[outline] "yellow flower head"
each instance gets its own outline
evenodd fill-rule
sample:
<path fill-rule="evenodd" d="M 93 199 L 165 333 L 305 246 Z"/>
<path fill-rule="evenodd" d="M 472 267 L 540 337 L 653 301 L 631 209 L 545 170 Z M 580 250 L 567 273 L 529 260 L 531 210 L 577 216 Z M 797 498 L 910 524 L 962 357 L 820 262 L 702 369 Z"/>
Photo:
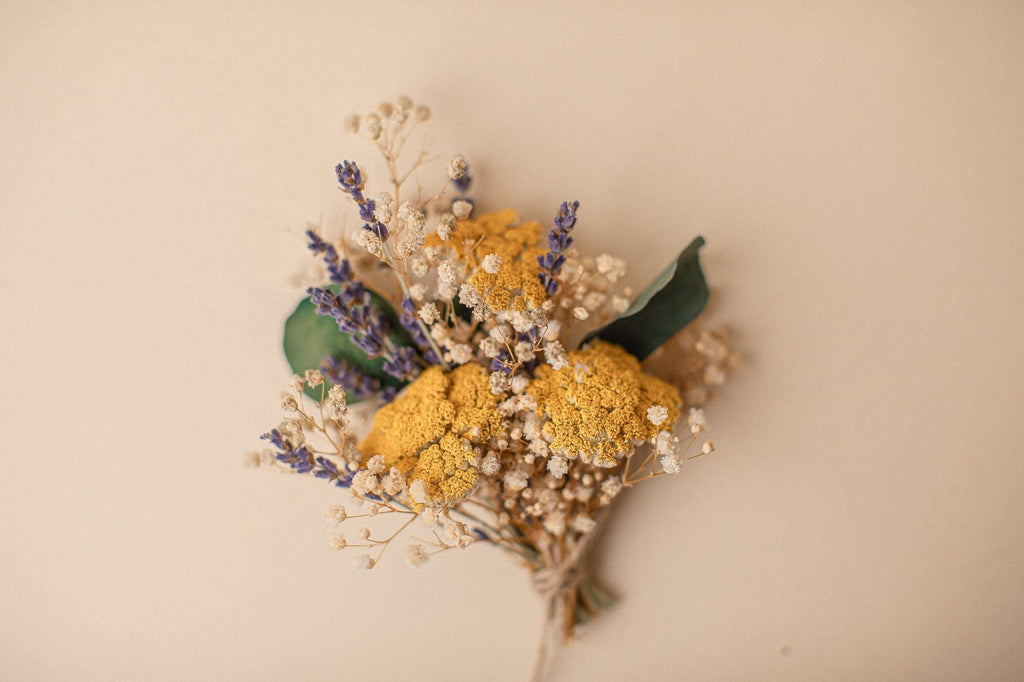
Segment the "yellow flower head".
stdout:
<path fill-rule="evenodd" d="M 372 455 L 383 454 L 387 467 L 396 467 L 409 477 L 409 481 L 422 480 L 431 499 L 435 501 L 453 501 L 463 498 L 474 488 L 477 478 L 475 447 L 485 444 L 504 427 L 504 420 L 496 410 L 500 397 L 491 393 L 487 372 L 480 365 L 467 364 L 447 373 L 437 366 L 426 369 L 406 390 L 404 394 L 377 412 L 371 431 L 360 447 L 365 463 Z"/>
<path fill-rule="evenodd" d="M 490 254 L 496 254 L 502 263 L 495 274 L 478 267 L 468 282 L 483 295 L 487 305 L 496 310 L 521 310 L 538 307 L 546 300 L 546 292 L 539 278 L 540 269 L 536 258 L 545 252 L 538 244 L 542 231 L 540 224 L 535 222 L 520 223 L 514 211 L 507 209 L 496 213 L 483 215 L 471 220 L 460 220 L 447 243 L 455 252 L 458 260 L 472 268 Z M 431 235 L 427 244 L 436 246 L 441 243 L 437 235 Z"/>
<path fill-rule="evenodd" d="M 680 395 L 675 387 L 642 371 L 640 361 L 619 346 L 596 340 L 587 348 L 568 353 L 569 364 L 558 371 L 547 365 L 540 366 L 526 391 L 537 399 L 537 415 L 548 420 L 542 428 L 552 451 L 601 466 L 614 466 L 617 460 L 634 450 L 635 442 L 654 438 L 660 430 L 672 431 L 679 416 Z M 648 418 L 647 409 L 659 405 L 667 408 L 668 416 L 658 427 Z"/>

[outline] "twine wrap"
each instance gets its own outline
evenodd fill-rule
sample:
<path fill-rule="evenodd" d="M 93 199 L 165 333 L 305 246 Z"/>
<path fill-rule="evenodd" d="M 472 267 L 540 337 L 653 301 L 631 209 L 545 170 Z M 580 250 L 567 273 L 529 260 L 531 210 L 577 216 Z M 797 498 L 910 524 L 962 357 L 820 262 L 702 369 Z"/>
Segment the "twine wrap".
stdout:
<path fill-rule="evenodd" d="M 604 592 L 593 586 L 586 587 L 583 563 L 587 552 L 592 546 L 597 533 L 596 528 L 581 537 L 563 558 L 556 559 L 553 565 L 537 569 L 532 573 L 532 587 L 547 601 L 547 614 L 543 634 L 539 645 L 532 678 L 533 682 L 540 682 L 544 679 L 552 646 L 557 645 L 556 636 L 560 625 L 563 643 L 568 642 L 572 636 L 577 621 L 576 612 L 580 605 L 591 613 L 596 613 L 596 607 L 609 607 L 612 601 Z"/>

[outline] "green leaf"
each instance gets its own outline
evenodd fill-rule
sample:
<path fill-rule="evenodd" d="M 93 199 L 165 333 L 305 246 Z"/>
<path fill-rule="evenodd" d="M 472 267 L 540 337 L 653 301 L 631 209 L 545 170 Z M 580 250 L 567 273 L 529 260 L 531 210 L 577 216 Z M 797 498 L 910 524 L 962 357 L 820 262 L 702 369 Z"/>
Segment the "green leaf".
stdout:
<path fill-rule="evenodd" d="M 301 301 L 285 323 L 283 344 L 285 355 L 293 372 L 302 375 L 307 369 L 319 369 L 323 357 L 328 355 L 346 362 L 363 372 L 381 380 L 383 386 L 403 386 L 403 382 L 388 374 L 382 369 L 384 362 L 383 358 L 369 358 L 363 350 L 356 346 L 347 333 L 340 331 L 335 320 L 328 316 L 317 315 L 315 307 L 307 297 Z M 371 305 L 382 310 L 388 315 L 392 330 L 400 330 L 394 310 L 384 298 L 371 291 Z M 305 393 L 315 400 L 321 400 L 321 388 L 306 388 Z M 392 338 L 403 346 L 404 330 L 402 334 L 392 334 Z M 347 394 L 348 403 L 359 402 L 362 398 Z M 324 396 L 331 385 L 325 379 Z"/>
<path fill-rule="evenodd" d="M 606 325 L 590 333 L 584 338 L 583 343 L 598 338 L 619 345 L 638 358 L 643 360 L 699 314 L 708 300 L 708 288 L 699 263 L 698 252 L 705 242 L 704 237 L 698 236 L 642 292 L 623 315 Z"/>

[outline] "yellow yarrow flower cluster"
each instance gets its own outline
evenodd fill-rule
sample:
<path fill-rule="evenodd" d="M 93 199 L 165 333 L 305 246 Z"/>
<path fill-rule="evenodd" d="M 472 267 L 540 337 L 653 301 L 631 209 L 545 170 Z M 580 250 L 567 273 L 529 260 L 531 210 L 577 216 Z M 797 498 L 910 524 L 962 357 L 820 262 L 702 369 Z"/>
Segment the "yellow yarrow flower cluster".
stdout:
<path fill-rule="evenodd" d="M 482 294 L 487 305 L 496 310 L 521 310 L 538 307 L 546 301 L 546 292 L 540 281 L 537 257 L 545 252 L 537 246 L 543 230 L 538 222 L 520 222 L 515 211 L 507 209 L 499 212 L 459 221 L 448 243 L 462 263 L 472 266 L 489 254 L 495 254 L 502 260 L 499 269 L 493 274 L 479 267 L 467 281 Z M 427 244 L 436 246 L 441 243 L 437 235 L 431 235 Z"/>
<path fill-rule="evenodd" d="M 383 455 L 387 467 L 396 467 L 412 481 L 422 480 L 430 499 L 436 501 L 452 501 L 463 498 L 474 488 L 477 478 L 475 449 L 503 429 L 504 420 L 496 410 L 500 397 L 491 393 L 487 374 L 483 367 L 468 363 L 448 373 L 436 366 L 427 369 L 407 388 L 404 394 L 377 412 L 371 432 L 360 447 L 365 461 L 375 455 Z"/>
<path fill-rule="evenodd" d="M 547 365 L 540 366 L 526 391 L 538 400 L 537 414 L 546 420 L 542 428 L 552 451 L 571 459 L 578 457 L 599 466 L 614 466 L 618 459 L 633 451 L 636 442 L 653 439 L 662 430 L 671 431 L 679 417 L 680 395 L 675 387 L 655 377 L 644 373 L 637 358 L 618 346 L 600 341 L 596 341 L 587 348 L 568 353 L 569 364 L 558 371 Z M 657 405 L 667 408 L 668 418 L 658 427 L 647 418 L 647 409 Z"/>
<path fill-rule="evenodd" d="M 536 415 L 541 418 L 543 434 L 553 453 L 603 466 L 613 466 L 640 442 L 656 438 L 659 430 L 671 431 L 679 417 L 680 394 L 674 386 L 643 372 L 637 358 L 615 345 L 598 340 L 585 349 L 569 352 L 569 365 L 557 371 L 547 365 L 540 366 L 525 391 L 537 401 Z M 490 438 L 504 436 L 508 425 L 497 409 L 502 397 L 492 393 L 485 369 L 477 364 L 467 364 L 447 373 L 437 366 L 425 370 L 396 400 L 378 411 L 371 432 L 361 445 L 364 461 L 375 455 L 383 455 L 387 467 L 396 467 L 412 481 L 423 480 L 429 498 L 435 502 L 452 502 L 463 498 L 475 488 L 478 477 L 478 448 L 486 447 Z M 655 405 L 667 408 L 667 417 L 661 425 L 652 424 L 647 411 Z"/>

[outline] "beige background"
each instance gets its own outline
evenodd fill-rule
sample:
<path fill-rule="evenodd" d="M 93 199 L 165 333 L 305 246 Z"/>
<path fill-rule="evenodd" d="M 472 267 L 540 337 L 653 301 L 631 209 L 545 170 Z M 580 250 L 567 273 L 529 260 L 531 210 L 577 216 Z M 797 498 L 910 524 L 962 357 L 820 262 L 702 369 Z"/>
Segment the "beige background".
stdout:
<path fill-rule="evenodd" d="M 357 572 L 329 547 L 323 511 L 336 494 L 319 482 L 242 468 L 241 456 L 278 417 L 277 395 L 288 376 L 277 346 L 283 317 L 298 298 L 287 277 L 308 262 L 299 236 L 308 218 L 338 227 L 343 205 L 331 169 L 341 158 L 370 158 L 366 145 L 341 133 L 342 118 L 402 92 L 433 106 L 437 153 L 463 152 L 472 161 L 483 206 L 511 205 L 546 222 L 559 200 L 580 199 L 579 246 L 628 257 L 636 285 L 697 232 L 706 235 L 705 265 L 716 295 L 715 318 L 730 325 L 747 363 L 709 411 L 719 453 L 628 496 L 599 553 L 601 575 L 622 603 L 557 660 L 553 679 L 997 680 L 1024 676 L 1024 535 L 1022 502 L 1024 258 L 1024 11 L 1019 3 L 647 3 L 519 3 L 513 12 L 471 3 L 339 3 L 283 9 L 249 3 L 7 3 L 0 6 L 0 285 L 4 388 L 0 393 L 0 678 L 15 680 L 182 680 L 526 679 L 543 613 L 522 572 L 502 555 L 480 546 L 410 572 L 396 556 L 377 571 Z"/>

